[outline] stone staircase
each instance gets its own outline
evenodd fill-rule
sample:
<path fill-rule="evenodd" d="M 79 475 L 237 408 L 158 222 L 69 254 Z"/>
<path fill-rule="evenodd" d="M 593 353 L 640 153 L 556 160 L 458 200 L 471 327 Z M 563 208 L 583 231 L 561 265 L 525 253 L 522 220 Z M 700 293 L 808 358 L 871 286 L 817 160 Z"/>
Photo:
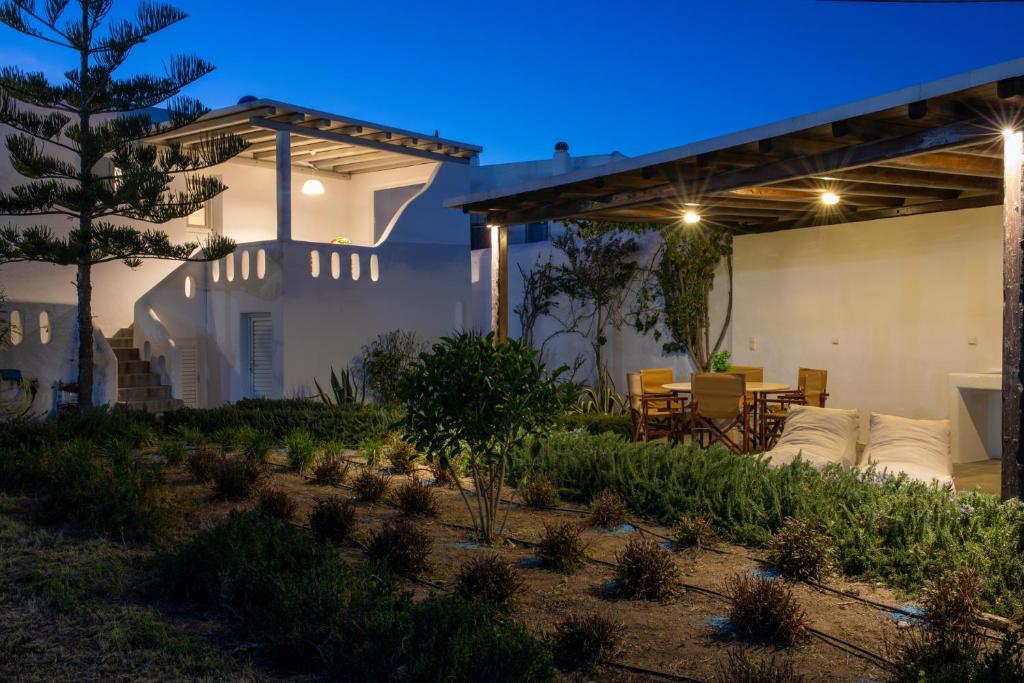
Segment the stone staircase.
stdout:
<path fill-rule="evenodd" d="M 107 339 L 117 359 L 118 365 L 118 403 L 134 410 L 142 410 L 158 414 L 179 408 L 183 405 L 181 400 L 172 397 L 170 386 L 162 385 L 159 374 L 152 372 L 149 361 L 141 359 L 140 351 L 133 346 L 133 328 L 121 328 L 114 336 Z"/>

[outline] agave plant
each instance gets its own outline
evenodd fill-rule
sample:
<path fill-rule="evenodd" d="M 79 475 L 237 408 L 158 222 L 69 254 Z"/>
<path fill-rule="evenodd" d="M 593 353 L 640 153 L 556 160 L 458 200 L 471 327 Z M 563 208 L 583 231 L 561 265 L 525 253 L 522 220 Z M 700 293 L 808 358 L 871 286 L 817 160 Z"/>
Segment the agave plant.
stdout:
<path fill-rule="evenodd" d="M 335 406 L 349 404 L 362 403 L 365 398 L 365 391 L 357 385 L 354 374 L 350 369 L 344 369 L 337 373 L 331 368 L 330 384 L 331 394 L 326 393 L 315 378 L 314 382 L 320 399 L 327 405 Z"/>
<path fill-rule="evenodd" d="M 584 414 L 617 415 L 624 412 L 626 403 L 622 396 L 617 391 L 608 369 L 603 367 L 598 376 L 598 381 L 594 387 L 585 387 L 582 391 L 577 406 L 577 412 Z"/>

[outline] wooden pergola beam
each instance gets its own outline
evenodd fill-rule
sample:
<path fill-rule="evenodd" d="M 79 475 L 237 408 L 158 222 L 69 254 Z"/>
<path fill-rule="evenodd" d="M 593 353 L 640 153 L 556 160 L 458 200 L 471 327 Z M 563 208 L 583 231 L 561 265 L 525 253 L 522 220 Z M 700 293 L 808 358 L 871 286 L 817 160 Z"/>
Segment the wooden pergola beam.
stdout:
<path fill-rule="evenodd" d="M 764 185 L 822 175 L 882 163 L 887 161 L 968 144 L 994 136 L 991 129 L 973 121 L 969 121 L 921 131 L 900 137 L 879 140 L 814 154 L 710 174 L 701 179 L 680 183 L 671 183 L 646 189 L 619 192 L 599 200 L 577 200 L 559 205 L 529 210 L 503 212 L 495 218 L 506 224 L 516 224 L 552 219 L 580 216 L 604 209 L 642 204 L 655 200 L 679 199 L 683 201 L 698 201 L 701 197 L 738 188 Z"/>

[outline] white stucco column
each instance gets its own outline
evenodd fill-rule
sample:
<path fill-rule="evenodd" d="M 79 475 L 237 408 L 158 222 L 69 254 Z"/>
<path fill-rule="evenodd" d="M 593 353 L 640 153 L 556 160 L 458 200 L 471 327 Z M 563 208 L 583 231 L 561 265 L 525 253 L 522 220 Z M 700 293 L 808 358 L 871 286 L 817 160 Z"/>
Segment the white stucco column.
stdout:
<path fill-rule="evenodd" d="M 292 231 L 291 218 L 291 167 L 290 136 L 288 132 L 280 131 L 276 133 L 276 169 L 277 213 L 277 239 L 282 242 L 291 240 Z"/>

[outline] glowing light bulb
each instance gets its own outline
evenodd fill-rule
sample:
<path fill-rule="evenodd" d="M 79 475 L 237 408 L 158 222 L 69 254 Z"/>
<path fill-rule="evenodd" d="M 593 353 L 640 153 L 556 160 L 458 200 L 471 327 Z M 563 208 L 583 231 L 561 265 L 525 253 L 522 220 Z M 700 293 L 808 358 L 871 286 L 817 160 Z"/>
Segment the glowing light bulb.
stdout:
<path fill-rule="evenodd" d="M 320 180 L 314 178 L 310 178 L 304 182 L 301 191 L 303 195 L 323 195 L 325 191 L 324 187 Z"/>
<path fill-rule="evenodd" d="M 701 218 L 699 214 L 691 210 L 687 210 L 683 215 L 683 219 L 684 223 L 692 225 L 700 222 Z"/>
<path fill-rule="evenodd" d="M 829 191 L 825 191 L 821 196 L 821 202 L 828 206 L 832 206 L 838 204 L 840 201 L 840 196 L 836 193 Z"/>
<path fill-rule="evenodd" d="M 1016 132 L 1013 128 L 1009 127 L 1007 127 L 1002 130 L 1003 135 L 1007 137 L 1011 136 Z"/>

